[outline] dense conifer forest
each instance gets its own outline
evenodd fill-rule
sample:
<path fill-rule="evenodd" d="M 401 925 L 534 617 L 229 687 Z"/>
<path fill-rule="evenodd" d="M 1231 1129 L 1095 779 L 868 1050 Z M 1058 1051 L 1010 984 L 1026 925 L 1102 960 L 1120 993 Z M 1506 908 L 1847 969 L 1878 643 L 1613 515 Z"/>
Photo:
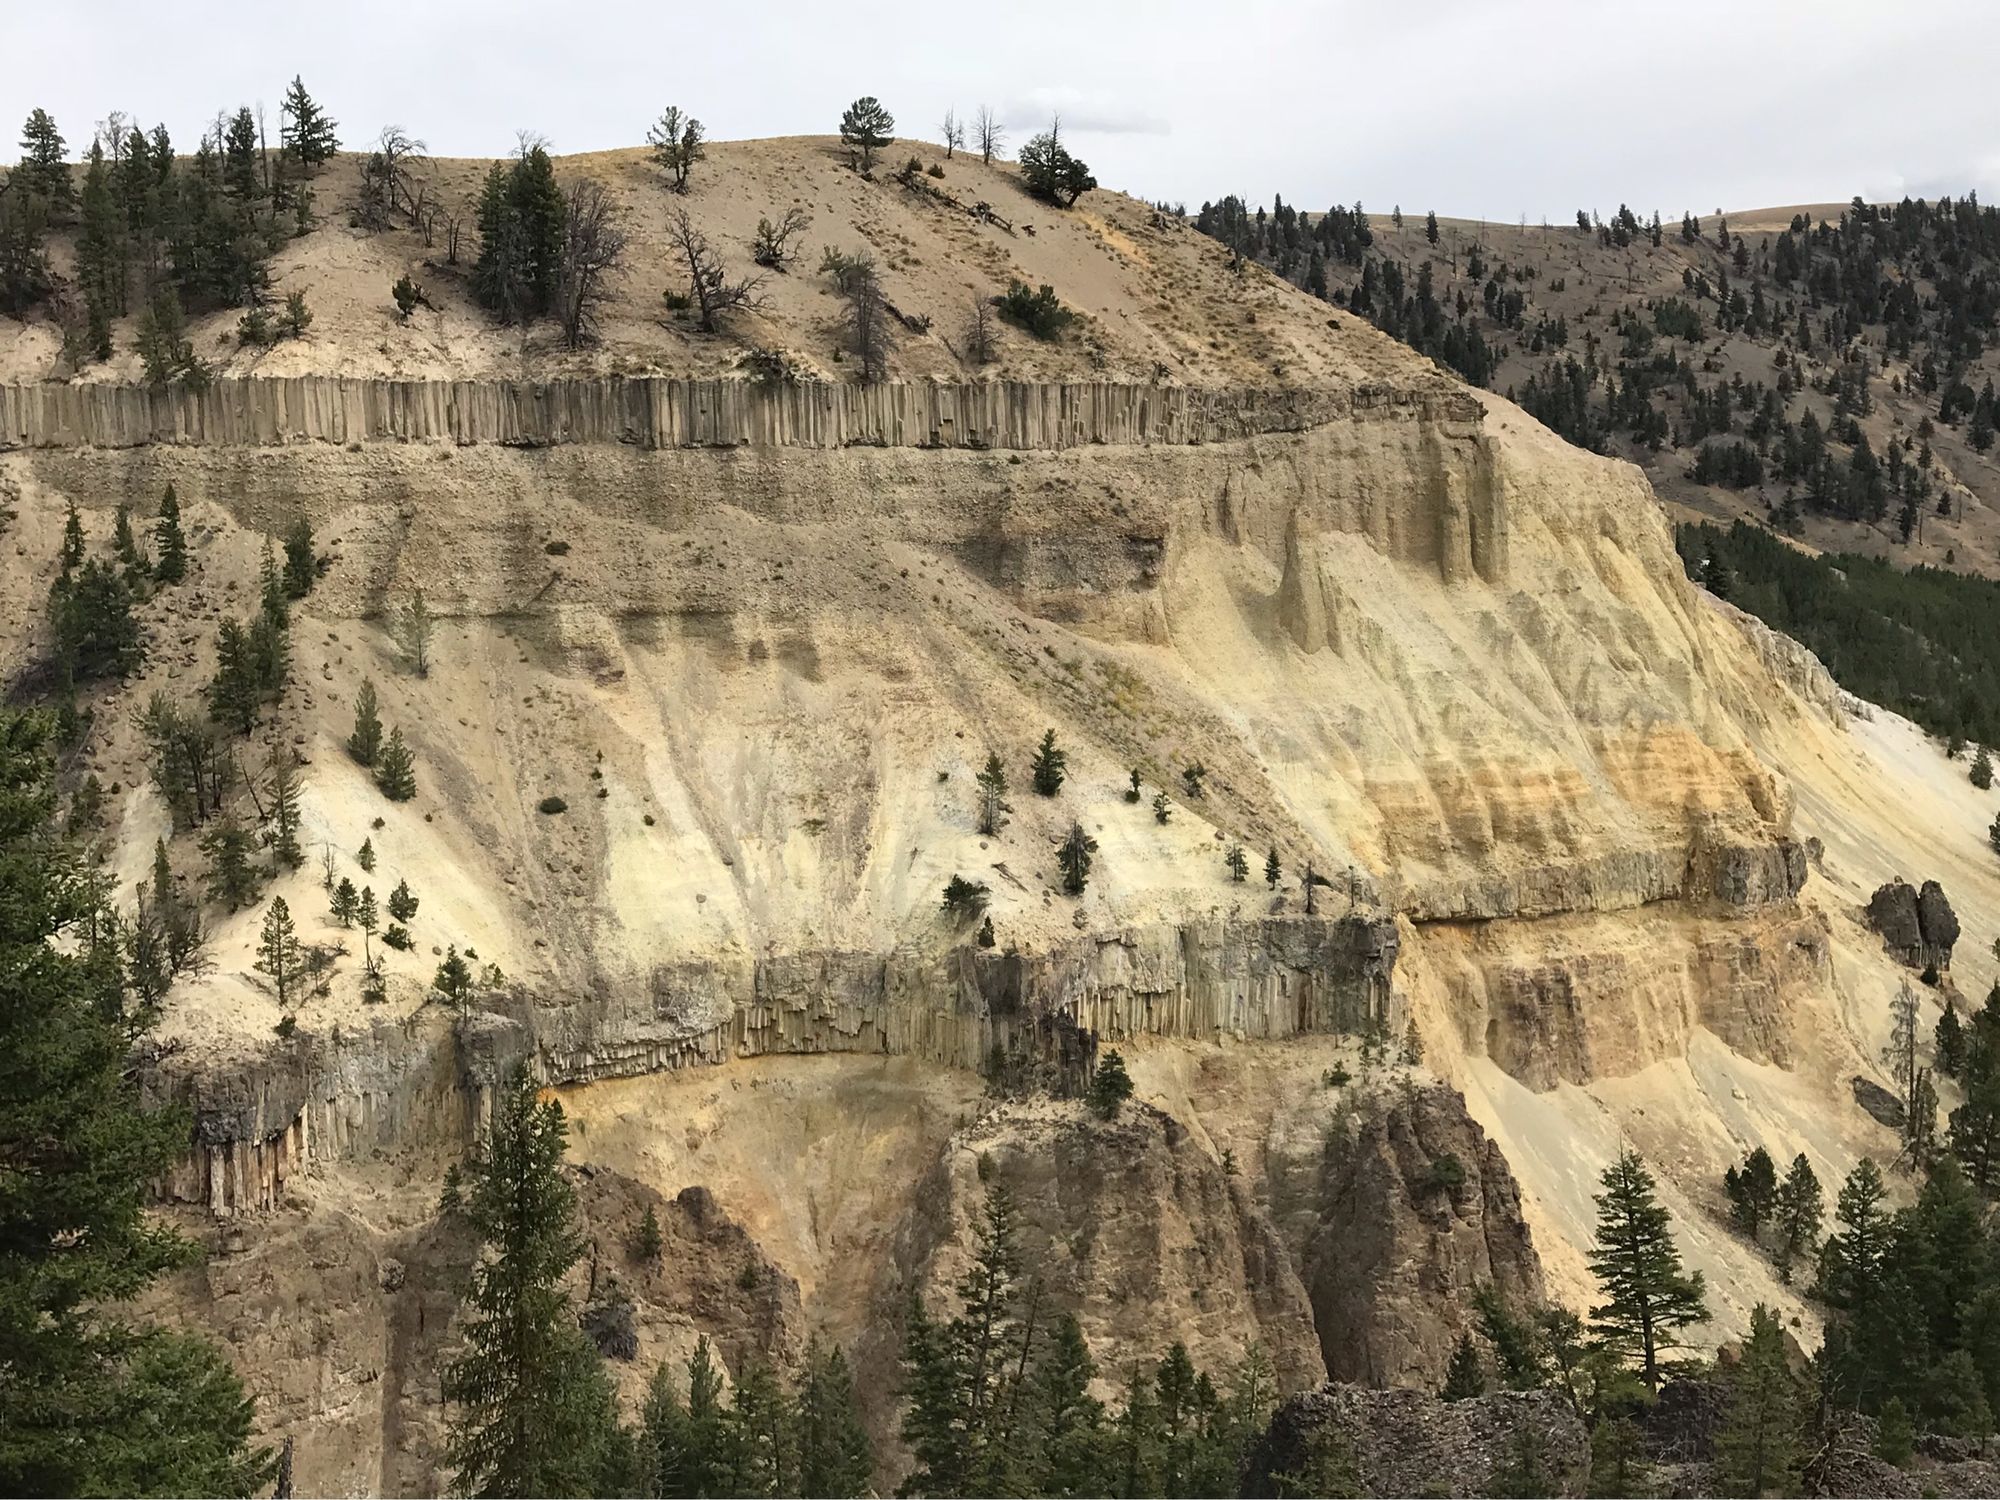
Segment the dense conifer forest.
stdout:
<path fill-rule="evenodd" d="M 1946 740 L 1991 745 L 2000 741 L 2000 665 L 1985 646 L 2000 638 L 2000 582 L 1927 567 L 1902 569 L 1889 562 L 1855 555 L 1812 556 L 1760 528 L 1740 521 L 1726 530 L 1707 524 L 1683 525 L 1677 531 L 1677 546 L 1692 578 L 1815 651 L 1841 685 L 1858 696 L 1901 713 Z"/>

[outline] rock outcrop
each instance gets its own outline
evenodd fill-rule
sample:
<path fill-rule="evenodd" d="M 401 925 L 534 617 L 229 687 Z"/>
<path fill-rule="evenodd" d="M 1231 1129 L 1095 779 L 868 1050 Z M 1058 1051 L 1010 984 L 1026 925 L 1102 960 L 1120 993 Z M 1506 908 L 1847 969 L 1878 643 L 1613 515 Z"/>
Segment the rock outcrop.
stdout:
<path fill-rule="evenodd" d="M 1043 1102 L 1003 1106 L 955 1138 L 932 1172 L 895 1254 L 902 1281 L 883 1310 L 885 1329 L 900 1327 L 907 1287 L 919 1288 L 937 1310 L 949 1307 L 990 1192 L 1003 1186 L 1015 1201 L 1023 1266 L 1033 1267 L 1046 1301 L 1043 1317 L 1075 1312 L 1101 1369 L 1121 1368 L 1133 1358 L 1155 1359 L 1177 1339 L 1186 1343 L 1196 1364 L 1220 1379 L 1258 1342 L 1264 1346 L 1286 1391 L 1315 1385 L 1326 1376 L 1307 1295 L 1285 1246 L 1244 1181 L 1182 1123 L 1156 1108 L 1132 1103 L 1107 1122 L 1075 1103 Z M 887 1368 L 889 1349 L 871 1350 L 876 1365 Z"/>
<path fill-rule="evenodd" d="M 1381 1112 L 1351 1122 L 1328 1142 L 1318 1230 L 1307 1249 L 1305 1272 L 1322 1352 L 1331 1378 L 1373 1385 L 1438 1382 L 1458 1336 L 1472 1318 L 1474 1291 L 1490 1285 L 1508 1305 L 1526 1310 L 1543 1299 L 1542 1268 L 1522 1213 L 1519 1189 L 1500 1151 L 1467 1113 L 1462 1095 L 1434 1084 L 1388 1100 Z"/>
<path fill-rule="evenodd" d="M 1246 1463 L 1241 1494 L 1256 1496 L 1355 1494 L 1388 1497 L 1416 1496 L 1469 1497 L 1503 1492 L 1568 1496 L 1585 1494 L 1590 1449 L 1587 1429 L 1567 1403 L 1552 1392 L 1509 1392 L 1448 1403 L 1426 1393 L 1408 1390 L 1382 1391 L 1337 1383 L 1283 1402 Z M 1496 1477 L 1512 1474 L 1507 1485 L 1496 1487 Z"/>
<path fill-rule="evenodd" d="M 1960 934 L 1960 923 L 1940 884 L 1928 879 L 1918 891 L 1899 878 L 1881 886 L 1872 894 L 1866 913 L 1869 926 L 1882 936 L 1885 945 L 1901 964 L 1914 968 L 1949 968 L 1953 949 Z"/>

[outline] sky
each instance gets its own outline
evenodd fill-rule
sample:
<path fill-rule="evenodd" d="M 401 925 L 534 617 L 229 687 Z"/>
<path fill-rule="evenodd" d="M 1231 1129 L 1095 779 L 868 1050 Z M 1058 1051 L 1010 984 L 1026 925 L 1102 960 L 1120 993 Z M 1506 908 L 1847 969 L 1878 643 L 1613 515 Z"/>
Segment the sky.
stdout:
<path fill-rule="evenodd" d="M 2000 198 L 2000 4 L 1986 0 L 1472 0 L 1324 0 L 1022 0 L 998 5 L 759 0 L 696 4 L 673 0 L 339 0 L 334 5 L 222 5 L 209 0 L 80 0 L 50 7 L 0 0 L 0 35 L 13 62 L 0 69 L 0 122 L 47 108 L 79 153 L 97 121 L 120 109 L 190 144 L 219 109 L 263 102 L 273 123 L 284 84 L 299 72 L 353 147 L 398 123 L 440 155 L 505 155 L 522 129 L 540 132 L 558 153 L 636 144 L 667 103 L 691 109 L 715 139 L 830 132 L 853 97 L 879 96 L 905 136 L 935 141 L 946 109 L 996 108 L 1015 147 L 1059 111 L 1067 142 L 1106 186 L 1191 207 L 1230 192 L 1317 209 L 1336 201 L 1473 218 L 1569 222 L 1579 207 L 1663 214 L 1976 191 Z"/>

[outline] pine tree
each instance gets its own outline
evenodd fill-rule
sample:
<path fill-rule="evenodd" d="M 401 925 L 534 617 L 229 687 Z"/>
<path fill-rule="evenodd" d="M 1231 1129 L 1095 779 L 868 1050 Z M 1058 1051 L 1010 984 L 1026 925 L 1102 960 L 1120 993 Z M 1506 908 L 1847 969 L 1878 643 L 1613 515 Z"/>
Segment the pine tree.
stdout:
<path fill-rule="evenodd" d="M 338 152 L 337 122 L 329 118 L 307 92 L 300 77 L 295 76 L 284 95 L 281 107 L 281 144 L 311 174 Z"/>
<path fill-rule="evenodd" d="M 699 120 L 677 106 L 669 106 L 657 122 L 649 128 L 647 136 L 654 163 L 668 174 L 670 186 L 675 193 L 686 193 L 692 167 L 705 158 L 705 129 Z"/>
<path fill-rule="evenodd" d="M 310 521 L 302 515 L 287 530 L 283 544 L 284 561 L 282 567 L 283 588 L 287 599 L 296 600 L 306 597 L 317 578 L 318 567 Z"/>
<path fill-rule="evenodd" d="M 1008 789 L 1008 780 L 1004 767 L 997 754 L 990 752 L 984 767 L 975 778 L 979 791 L 980 806 L 979 831 L 983 836 L 994 837 L 1004 825 L 1006 812 L 1010 810 L 1005 800 Z"/>
<path fill-rule="evenodd" d="M 1679 1346 L 1678 1332 L 1707 1318 L 1702 1274 L 1685 1275 L 1671 1233 L 1667 1211 L 1656 1201 L 1654 1180 L 1636 1153 L 1625 1150 L 1601 1176 L 1603 1191 L 1597 1196 L 1598 1226 L 1590 1262 L 1603 1290 L 1604 1302 L 1591 1310 L 1593 1331 L 1627 1359 L 1637 1356 L 1647 1389 L 1657 1392 L 1660 1378 L 1660 1353 Z"/>
<path fill-rule="evenodd" d="M 150 565 L 141 552 L 133 529 L 130 503 L 120 502 L 115 513 L 114 536 L 114 552 L 127 571 L 128 581 L 136 576 L 150 576 Z"/>
<path fill-rule="evenodd" d="M 201 840 L 201 847 L 210 862 L 206 886 L 211 897 L 221 902 L 233 913 L 255 900 L 257 880 L 251 864 L 256 841 L 225 809 L 215 819 Z"/>
<path fill-rule="evenodd" d="M 1992 759 L 1987 748 L 1981 744 L 1975 755 L 1969 772 L 1971 784 L 1978 790 L 1990 790 L 1994 780 Z"/>
<path fill-rule="evenodd" d="M 350 755 L 364 767 L 374 767 L 382 748 L 383 732 L 379 715 L 377 693 L 372 680 L 365 679 L 356 696 L 353 730 L 347 742 Z"/>
<path fill-rule="evenodd" d="M 1095 1495 L 1108 1491 L 1102 1463 L 1103 1404 L 1090 1393 L 1098 1371 L 1075 1315 L 1064 1314 L 1034 1368 L 1030 1407 L 1042 1442 L 1033 1493 L 1062 1496 Z"/>
<path fill-rule="evenodd" d="M 1481 1333 L 1494 1352 L 1496 1377 L 1501 1388 L 1516 1390 L 1541 1388 L 1551 1382 L 1550 1363 L 1537 1327 L 1515 1315 L 1490 1282 L 1475 1289 L 1474 1303 Z"/>
<path fill-rule="evenodd" d="M 400 923 L 408 923 L 414 919 L 419 909 L 419 899 L 410 891 L 406 880 L 400 880 L 388 899 L 387 908 L 390 917 Z"/>
<path fill-rule="evenodd" d="M 85 555 L 85 542 L 79 512 L 73 497 L 66 502 L 66 512 L 63 536 L 58 559 L 60 572 L 66 578 L 82 565 Z"/>
<path fill-rule="evenodd" d="M 629 1247 L 632 1258 L 645 1263 L 657 1262 L 663 1253 L 664 1243 L 662 1230 L 657 1211 L 653 1204 L 648 1203 L 641 1221 L 634 1231 L 629 1242 Z"/>
<path fill-rule="evenodd" d="M 521 1073 L 498 1103 L 487 1147 L 474 1172 L 465 1216 L 486 1247 L 472 1274 L 463 1350 L 444 1370 L 440 1390 L 453 1411 L 447 1449 L 459 1492 L 476 1496 L 583 1495 L 601 1493 L 617 1427 L 612 1387 L 560 1284 L 585 1248 L 575 1224 L 575 1194 L 561 1171 L 568 1127 L 560 1103 L 539 1100 L 534 1085 Z"/>
<path fill-rule="evenodd" d="M 153 1187 L 185 1150 L 191 1123 L 183 1110 L 142 1111 L 128 1056 L 117 967 L 61 939 L 94 925 L 108 931 L 78 853 L 57 829 L 52 725 L 45 715 L 0 711 L 0 1053 L 0 1153 L 8 1185 L 0 1197 L 0 1338 L 0 1492 L 11 1494 L 250 1494 L 270 1480 L 272 1456 L 249 1445 L 254 1412 L 225 1359 L 203 1340 L 157 1328 L 126 1305 L 160 1275 L 192 1258 L 192 1247 L 144 1211 Z"/>
<path fill-rule="evenodd" d="M 332 895 L 330 904 L 332 918 L 343 928 L 352 926 L 359 910 L 359 895 L 351 879 L 342 876 Z"/>
<path fill-rule="evenodd" d="M 865 96 L 854 101 L 843 114 L 839 132 L 842 143 L 849 148 L 853 162 L 858 170 L 865 173 L 872 169 L 877 152 L 891 144 L 894 138 L 895 122 L 892 115 L 872 96 Z"/>
<path fill-rule="evenodd" d="M 1113 1120 L 1133 1092 L 1133 1086 L 1121 1054 L 1116 1049 L 1106 1050 L 1093 1072 L 1087 1096 L 1088 1105 L 1102 1120 Z"/>
<path fill-rule="evenodd" d="M 1724 1187 L 1732 1206 L 1732 1217 L 1737 1227 L 1754 1240 L 1775 1209 L 1778 1191 L 1778 1183 L 1775 1165 L 1767 1151 L 1761 1146 L 1750 1151 L 1741 1167 L 1731 1167 L 1725 1172 Z"/>
<path fill-rule="evenodd" d="M 640 1433 L 643 1461 L 650 1481 L 640 1493 L 663 1497 L 696 1494 L 687 1481 L 688 1443 L 688 1416 L 671 1365 L 663 1360 L 654 1370 L 642 1410 Z"/>
<path fill-rule="evenodd" d="M 1909 1410 L 1900 1397 L 1892 1396 L 1883 1405 L 1877 1417 L 1877 1434 L 1873 1450 L 1876 1457 L 1896 1467 L 1904 1467 L 1909 1463 L 1914 1447 L 1914 1430 Z"/>
<path fill-rule="evenodd" d="M 76 266 L 85 304 L 86 322 L 85 351 L 91 359 L 107 360 L 112 354 L 111 320 L 123 311 L 125 284 L 123 255 L 124 223 L 113 199 L 110 175 L 101 143 L 92 142 L 81 200 L 81 228 L 77 239 Z"/>
<path fill-rule="evenodd" d="M 407 606 L 396 615 L 393 624 L 394 638 L 407 666 L 420 678 L 428 676 L 430 660 L 430 642 L 433 631 L 433 618 L 428 609 L 422 590 L 414 590 Z"/>
<path fill-rule="evenodd" d="M 1449 1402 L 1454 1402 L 1486 1394 L 1487 1385 L 1485 1369 L 1477 1348 L 1470 1334 L 1463 1334 L 1455 1347 L 1447 1368 L 1446 1378 L 1440 1392 L 1440 1399 Z"/>
<path fill-rule="evenodd" d="M 107 677 L 124 677 L 137 668 L 143 657 L 143 646 L 128 578 L 103 560 L 91 559 L 73 576 L 61 574 L 51 592 L 50 611 L 58 661 L 71 682 Z"/>
<path fill-rule="evenodd" d="M 463 1014 L 468 1009 L 472 985 L 472 976 L 470 968 L 454 944 L 449 946 L 432 982 L 432 988 L 444 996 L 446 1000 Z"/>
<path fill-rule="evenodd" d="M 1949 1078 L 1958 1078 L 1964 1068 L 1967 1052 L 1966 1035 L 1953 1001 L 1948 999 L 1934 1031 L 1934 1052 L 1937 1071 Z"/>
<path fill-rule="evenodd" d="M 52 219 L 65 221 L 74 202 L 74 190 L 70 170 L 66 162 L 66 143 L 52 118 L 43 109 L 35 108 L 29 115 L 24 126 L 21 144 L 23 155 L 8 185 L 40 197 Z"/>
<path fill-rule="evenodd" d="M 1032 785 L 1035 792 L 1044 797 L 1055 797 L 1060 791 L 1066 776 L 1066 753 L 1056 746 L 1055 732 L 1052 728 L 1047 730 L 1032 763 Z"/>
<path fill-rule="evenodd" d="M 1840 1227 L 1823 1245 L 1819 1261 L 1818 1288 L 1822 1297 L 1836 1309 L 1849 1310 L 1875 1298 L 1880 1290 L 1891 1239 L 1891 1220 L 1885 1204 L 1887 1191 L 1878 1166 L 1865 1156 L 1849 1174 L 1836 1199 L 1835 1220 Z"/>
<path fill-rule="evenodd" d="M 734 1431 L 721 1400 L 722 1376 L 715 1363 L 707 1335 L 701 1336 L 688 1363 L 689 1387 L 683 1473 L 684 1495 L 703 1496 L 722 1494 L 734 1467 L 733 1455 Z"/>
<path fill-rule="evenodd" d="M 1245 852 L 1240 845 L 1232 845 L 1228 853 L 1225 861 L 1232 883 L 1243 883 L 1247 877 L 1248 864 Z"/>
<path fill-rule="evenodd" d="M 258 668 L 249 635 L 238 621 L 225 618 L 219 628 L 217 640 L 217 667 L 207 693 L 210 714 L 216 723 L 247 735 L 256 724 L 261 697 Z"/>
<path fill-rule="evenodd" d="M 1153 1395 L 1150 1373 L 1135 1363 L 1126 1383 L 1124 1403 L 1112 1425 L 1108 1471 L 1111 1482 L 1107 1487 L 1113 1495 L 1133 1498 L 1161 1494 L 1158 1476 L 1159 1440 L 1158 1407 Z"/>
<path fill-rule="evenodd" d="M 201 947 L 203 939 L 199 906 L 183 894 L 172 869 L 165 840 L 156 838 L 152 875 L 153 912 L 162 936 L 169 973 L 178 974 L 188 967 Z"/>
<path fill-rule="evenodd" d="M 156 555 L 155 580 L 165 584 L 177 583 L 185 577 L 187 558 L 185 538 L 181 527 L 180 508 L 173 485 L 169 483 L 161 502 L 154 533 Z"/>
<path fill-rule="evenodd" d="M 1079 822 L 1073 822 L 1071 828 L 1060 844 L 1058 855 L 1065 893 L 1079 897 L 1087 886 L 1093 858 L 1098 848 L 1097 841 L 1090 837 Z"/>
<path fill-rule="evenodd" d="M 276 989 L 279 1008 L 287 1009 L 296 995 L 303 976 L 304 956 L 287 903 L 282 896 L 274 896 L 264 918 L 254 967 L 271 978 Z"/>
<path fill-rule="evenodd" d="M 1531 1422 L 1524 1422 L 1515 1428 L 1501 1459 L 1495 1466 L 1481 1490 L 1482 1494 L 1494 1497 L 1527 1497 L 1532 1500 L 1557 1493 L 1560 1481 L 1551 1468 L 1546 1435 L 1542 1428 Z"/>
<path fill-rule="evenodd" d="M 783 1496 L 795 1493 L 791 1405 L 768 1361 L 752 1357 L 735 1385 L 730 1413 L 732 1435 L 730 1472 L 723 1493 L 739 1496 Z"/>
<path fill-rule="evenodd" d="M 1718 1470 L 1730 1493 L 1753 1496 L 1789 1493 L 1797 1481 L 1797 1456 L 1800 1422 L 1799 1393 L 1787 1361 L 1782 1330 L 1776 1315 L 1761 1303 L 1752 1311 L 1750 1335 L 1727 1378 L 1728 1402 L 1724 1424 L 1716 1440 Z"/>
<path fill-rule="evenodd" d="M 1282 877 L 1282 868 L 1277 850 L 1274 846 L 1269 852 L 1264 867 L 1264 877 L 1268 885 L 1274 892 Z"/>
<path fill-rule="evenodd" d="M 395 726 L 381 749 L 376 770 L 377 786 L 390 801 L 408 801 L 415 795 L 416 787 L 413 770 L 414 757 L 403 738 L 400 726 Z"/>
<path fill-rule="evenodd" d="M 298 836 L 301 817 L 301 785 L 293 751 L 273 741 L 269 753 L 269 808 L 272 831 L 271 845 L 275 859 L 286 868 L 297 869 L 304 863 L 304 855 Z"/>
<path fill-rule="evenodd" d="M 376 867 L 377 857 L 372 845 L 372 838 L 364 838 L 364 842 L 356 854 L 356 862 L 365 873 L 372 873 Z"/>
<path fill-rule="evenodd" d="M 1434 210 L 1426 213 L 1426 239 L 1430 245 L 1435 246 L 1440 242 L 1440 233 L 1436 215 Z"/>
<path fill-rule="evenodd" d="M 1793 1261 L 1799 1256 L 1813 1253 L 1817 1247 L 1823 1215 L 1822 1190 L 1814 1170 L 1804 1153 L 1796 1156 L 1777 1194 L 1775 1220 L 1778 1237 L 1777 1261 L 1781 1278 L 1786 1284 L 1790 1283 Z"/>
<path fill-rule="evenodd" d="M 1996 1058 L 1994 1043 L 1982 1034 L 1986 1029 L 1983 1023 L 1975 1025 L 1975 1040 L 1970 1044 L 1963 1074 L 1964 1101 L 1949 1114 L 1950 1146 L 1971 1179 L 1982 1193 L 2000 1183 L 2000 1058 Z"/>

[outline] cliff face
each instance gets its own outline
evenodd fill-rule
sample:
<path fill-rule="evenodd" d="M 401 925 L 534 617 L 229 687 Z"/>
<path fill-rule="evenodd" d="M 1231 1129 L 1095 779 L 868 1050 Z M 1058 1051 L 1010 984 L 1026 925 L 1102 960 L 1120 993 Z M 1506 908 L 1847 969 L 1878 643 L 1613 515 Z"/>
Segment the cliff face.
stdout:
<path fill-rule="evenodd" d="M 1030 1239 L 1109 1364 L 1185 1338 L 1218 1367 L 1261 1337 L 1295 1386 L 1333 1375 L 1430 1383 L 1478 1285 L 1579 1298 L 1594 1170 L 1623 1137 L 1653 1158 L 1725 1310 L 1787 1296 L 1754 1253 L 1702 1227 L 1719 1170 L 1753 1144 L 1813 1154 L 1830 1180 L 1881 1135 L 1843 1101 L 1879 1051 L 1872 1010 L 1891 961 L 1853 922 L 1867 839 L 1842 838 L 1890 784 L 1803 664 L 1695 596 L 1637 474 L 1569 451 L 1500 402 L 1476 403 L 1407 364 L 1394 378 L 1278 393 L 1109 384 L 753 388 L 668 378 L 495 384 L 224 380 L 200 400 L 101 386 L 5 392 L 0 474 L 22 519 L 0 586 L 33 598 L 73 498 L 96 546 L 121 500 L 146 515 L 172 482 L 195 534 L 196 576 L 148 603 L 145 677 L 104 697 L 83 762 L 116 787 L 109 865 L 129 886 L 168 827 L 128 707 L 206 680 L 215 620 L 249 609 L 261 536 L 308 516 L 328 565 L 297 613 L 282 733 L 308 761 L 307 839 L 344 873 L 370 838 L 378 890 L 405 878 L 423 899 L 413 955 L 390 954 L 387 1004 L 365 1005 L 351 955 L 284 1042 L 252 959 L 255 913 L 216 921 L 212 972 L 174 993 L 146 1076 L 195 1105 L 199 1129 L 168 1196 L 231 1220 L 268 1276 L 185 1290 L 186 1311 L 237 1333 L 250 1366 L 301 1354 L 248 1324 L 284 1280 L 350 1300 L 305 1229 L 358 1220 L 352 1254 L 433 1288 L 378 1327 L 355 1313 L 278 1412 L 315 1438 L 327 1483 L 433 1487 L 420 1374 L 377 1393 L 371 1369 L 434 1370 L 447 1247 L 433 1221 L 436 1175 L 477 1136 L 490 1087 L 518 1064 L 563 1093 L 596 1197 L 606 1252 L 647 1193 L 729 1230 L 692 1235 L 715 1265 L 755 1262 L 781 1290 L 754 1329 L 725 1321 L 727 1270 L 639 1294 L 642 1365 L 708 1331 L 740 1353 L 782 1353 L 807 1322 L 859 1343 L 886 1391 L 900 1298 L 945 1287 L 983 1194 L 982 1159 L 1029 1204 Z M 390 805 L 341 749 L 363 679 L 418 752 L 419 798 Z M 1102 1127 L 1068 1104 L 986 1102 L 982 1086 L 1072 1088 L 1107 1043 L 1129 1053 L 1145 1105 Z M 427 979 L 448 942 L 505 971 L 462 1019 L 431 1002 Z M 384 624 L 419 588 L 440 619 L 427 678 L 400 668 Z M 1328 1077 L 1359 1067 L 1357 1041 L 1417 1034 L 1426 1062 L 1369 1078 L 1357 1106 Z M 937 906 L 953 873 L 989 887 L 993 948 Z M 1005 826 L 981 835 L 972 776 L 992 750 L 1013 777 Z M 1052 848 L 1074 821 L 1099 844 L 1084 896 L 1060 892 Z M 1026 788 L 1029 748 L 1052 726 L 1070 761 L 1060 797 Z M 310 869 L 274 885 L 330 941 Z M 0 625 L 10 661 L 33 648 L 26 617 Z"/>

